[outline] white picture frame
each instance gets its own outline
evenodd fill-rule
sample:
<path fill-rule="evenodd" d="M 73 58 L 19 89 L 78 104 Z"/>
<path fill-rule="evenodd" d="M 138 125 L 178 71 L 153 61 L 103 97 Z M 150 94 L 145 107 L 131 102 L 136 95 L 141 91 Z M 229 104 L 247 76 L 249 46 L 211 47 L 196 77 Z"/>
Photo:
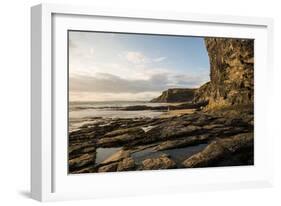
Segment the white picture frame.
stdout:
<path fill-rule="evenodd" d="M 273 76 L 273 31 L 273 20 L 266 18 L 225 16 L 167 12 L 163 13 L 156 12 L 108 9 L 52 4 L 41 4 L 31 8 L 31 72 L 32 78 L 31 91 L 32 95 L 31 104 L 32 113 L 31 118 L 32 125 L 31 134 L 31 197 L 37 200 L 44 201 L 78 199 L 159 193 L 167 193 L 197 191 L 208 191 L 216 189 L 233 189 L 253 187 L 268 187 L 273 185 L 273 145 L 274 135 L 268 130 L 266 109 L 270 103 L 266 100 L 271 86 L 270 80 Z M 257 47 L 255 47 L 255 166 L 249 167 L 232 167 L 172 170 L 102 174 L 93 174 L 70 176 L 65 172 L 67 161 L 65 157 L 67 135 L 63 129 L 66 124 L 65 114 L 67 115 L 65 96 L 66 86 L 66 60 L 65 33 L 66 29 L 94 30 L 162 34 L 178 34 L 208 36 L 239 37 L 257 38 Z M 117 19 L 120 24 L 117 27 L 114 23 Z M 168 30 L 167 24 L 173 29 Z M 132 28 L 133 24 L 139 24 Z"/>

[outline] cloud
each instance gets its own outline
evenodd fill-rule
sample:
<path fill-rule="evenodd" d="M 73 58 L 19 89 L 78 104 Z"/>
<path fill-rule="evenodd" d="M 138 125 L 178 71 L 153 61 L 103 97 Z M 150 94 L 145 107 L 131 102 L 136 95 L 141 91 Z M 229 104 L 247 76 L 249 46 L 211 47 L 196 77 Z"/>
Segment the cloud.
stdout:
<path fill-rule="evenodd" d="M 155 62 L 160 62 L 166 59 L 166 57 L 159 57 L 152 60 Z"/>
<path fill-rule="evenodd" d="M 165 60 L 166 58 L 167 57 L 163 57 L 151 58 L 146 56 L 140 52 L 132 51 L 130 51 L 125 54 L 126 60 L 132 63 L 136 64 L 140 64 L 152 62 L 160 62 Z"/>
<path fill-rule="evenodd" d="M 128 52 L 126 54 L 126 59 L 130 62 L 136 64 L 145 63 L 147 59 L 141 52 L 137 52 L 132 51 Z"/>
<path fill-rule="evenodd" d="M 160 92 L 150 92 L 130 93 L 105 93 L 87 92 L 70 92 L 70 101 L 129 101 L 148 101 L 160 95 L 162 93 Z"/>
<path fill-rule="evenodd" d="M 163 91 L 169 88 L 197 88 L 209 80 L 208 75 L 203 72 L 200 72 L 192 74 L 168 73 L 164 73 L 152 74 L 146 79 L 132 79 L 121 77 L 117 75 L 106 73 L 97 73 L 93 75 L 79 74 L 72 75 L 69 77 L 69 81 L 70 101 L 114 101 L 118 100 L 131 101 L 138 101 L 136 100 L 144 101 L 149 100 L 160 95 Z"/>
<path fill-rule="evenodd" d="M 119 93 L 135 93 L 144 92 L 159 91 L 164 90 L 168 82 L 168 78 L 166 74 L 160 74 L 151 76 L 148 80 L 135 80 L 125 79 L 118 76 L 106 73 L 98 73 L 94 76 L 90 76 L 80 75 L 70 76 L 69 87 L 70 85 L 70 91 L 94 92 L 101 93 L 106 93 L 110 92 Z"/>
<path fill-rule="evenodd" d="M 92 92 L 103 93 L 133 93 L 162 91 L 172 87 L 178 87 L 193 88 L 198 87 L 207 81 L 208 81 L 206 75 L 198 74 L 194 75 L 174 74 L 165 73 L 159 74 L 155 74 L 151 75 L 148 79 L 126 79 L 119 76 L 107 73 L 98 73 L 93 76 L 87 75 L 71 75 L 69 83 L 70 87 L 70 91 Z"/>

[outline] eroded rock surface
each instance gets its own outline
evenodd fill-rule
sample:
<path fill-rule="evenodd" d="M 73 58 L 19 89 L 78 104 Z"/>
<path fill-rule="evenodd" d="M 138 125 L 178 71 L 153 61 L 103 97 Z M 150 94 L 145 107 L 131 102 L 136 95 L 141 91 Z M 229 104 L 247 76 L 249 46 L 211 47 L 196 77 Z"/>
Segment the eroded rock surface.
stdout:
<path fill-rule="evenodd" d="M 130 157 L 124 159 L 118 163 L 117 171 L 129 171 L 134 170 L 135 166 L 136 166 L 135 163 L 134 159 Z"/>
<path fill-rule="evenodd" d="M 101 147 L 102 147 L 123 146 L 127 144 L 130 144 L 132 141 L 143 138 L 145 133 L 143 129 L 139 128 L 132 128 L 128 129 L 122 129 L 118 130 L 108 133 L 102 138 L 97 141 L 97 145 Z"/>
<path fill-rule="evenodd" d="M 199 88 L 199 89 L 195 94 L 194 102 L 208 101 L 210 107 L 225 105 L 251 104 L 253 103 L 254 95 L 254 40 L 248 39 L 213 38 L 205 38 L 205 42 L 209 57 L 210 63 L 210 81 Z"/>
<path fill-rule="evenodd" d="M 165 155 L 163 155 L 157 158 L 151 158 L 147 159 L 142 162 L 142 170 L 152 170 L 165 169 L 169 169 L 176 168 L 176 163 L 171 159 Z"/>
<path fill-rule="evenodd" d="M 84 167 L 89 165 L 93 165 L 95 162 L 95 153 L 89 153 L 91 154 L 86 153 L 88 154 L 84 154 L 78 157 L 74 158 L 70 160 L 69 161 L 69 170 L 72 171 L 83 168 Z"/>
<path fill-rule="evenodd" d="M 254 140 L 253 133 L 243 133 L 245 134 L 240 134 L 230 137 L 224 139 L 220 139 L 212 141 L 203 151 L 196 154 L 192 156 L 183 162 L 183 166 L 190 168 L 197 167 L 220 166 L 226 165 L 230 166 L 235 165 L 248 165 L 253 164 L 253 148 Z"/>
<path fill-rule="evenodd" d="M 172 89 L 169 89 L 165 91 L 163 91 L 161 95 L 158 97 L 151 100 L 151 102 L 187 102 L 193 100 L 196 89 L 182 88 L 176 88 Z"/>
<path fill-rule="evenodd" d="M 253 108 L 247 105 L 243 106 L 231 106 L 227 108 L 212 110 L 205 112 L 197 112 L 176 117 L 154 120 L 148 119 L 142 119 L 131 121 L 126 123 L 127 129 L 122 124 L 114 129 L 103 130 L 99 135 L 90 137 L 84 142 L 80 140 L 82 144 L 78 144 L 76 139 L 69 149 L 69 168 L 71 173 L 81 173 L 97 171 L 102 172 L 137 170 L 141 170 L 146 168 L 161 169 L 165 168 L 162 155 L 167 150 L 192 147 L 201 144 L 209 144 L 204 152 L 197 154 L 183 164 L 172 165 L 177 168 L 184 167 L 197 167 L 223 165 L 241 165 L 252 162 L 250 155 L 252 153 L 245 150 L 241 150 L 243 155 L 239 157 L 239 155 L 232 156 L 233 151 L 238 154 L 229 145 L 233 139 L 233 144 L 236 143 L 241 145 L 246 144 L 242 137 L 238 136 L 244 134 L 253 134 Z M 96 148 L 103 147 L 121 147 L 122 148 L 98 164 L 95 164 Z M 144 160 L 149 159 L 145 165 L 141 164 L 132 157 L 136 153 L 140 153 L 143 151 L 148 157 Z M 79 133 L 87 135 L 86 131 L 93 133 L 91 126 L 90 128 L 82 128 L 83 132 Z M 175 162 L 173 158 L 165 156 L 164 160 L 170 159 Z M 223 145 L 229 149 L 227 150 L 221 146 Z M 248 145 L 250 149 L 254 145 Z M 172 164 L 168 164 L 169 169 Z M 226 159 L 221 157 L 227 157 Z"/>
<path fill-rule="evenodd" d="M 112 163 L 107 165 L 106 165 L 99 168 L 98 171 L 99 172 L 115 172 L 117 170 L 118 164 L 119 163 Z"/>
<path fill-rule="evenodd" d="M 206 143 L 209 139 L 208 135 L 197 135 L 199 136 L 194 136 L 182 138 L 183 139 L 173 140 L 169 140 L 159 144 L 159 145 L 154 148 L 155 151 L 161 151 L 170 149 L 179 148 L 196 145 L 204 143 Z"/>

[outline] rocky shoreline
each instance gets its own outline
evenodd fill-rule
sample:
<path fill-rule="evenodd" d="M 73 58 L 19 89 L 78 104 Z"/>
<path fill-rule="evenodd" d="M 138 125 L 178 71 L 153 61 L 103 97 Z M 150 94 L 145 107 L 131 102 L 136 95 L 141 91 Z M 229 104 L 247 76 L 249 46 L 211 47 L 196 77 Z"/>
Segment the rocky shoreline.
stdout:
<path fill-rule="evenodd" d="M 169 115 L 152 118 L 104 118 L 98 117 L 98 121 L 85 124 L 75 131 L 69 132 L 69 173 L 73 174 L 82 173 L 127 171 L 206 167 L 253 165 L 254 161 L 254 41 L 250 39 L 218 38 L 205 37 L 205 43 L 210 62 L 210 81 L 204 84 L 199 89 L 169 89 L 163 92 L 161 96 L 155 98 L 151 102 L 180 102 L 180 104 L 154 107 L 140 105 L 125 107 L 112 107 L 107 109 L 126 111 L 143 111 L 147 110 L 156 111 L 174 111 Z"/>
<path fill-rule="evenodd" d="M 186 114 L 165 118 L 102 119 L 95 123 L 84 125 L 77 130 L 69 133 L 69 172 L 73 174 L 78 173 L 103 172 L 126 171 L 184 168 L 223 166 L 250 165 L 254 164 L 253 155 L 253 105 L 238 105 L 205 112 L 203 111 L 197 111 L 192 114 Z M 95 163 L 99 148 L 119 148 L 117 151 L 99 163 Z M 182 153 L 178 152 L 182 149 Z"/>
<path fill-rule="evenodd" d="M 119 106 L 115 106 L 107 107 L 109 106 L 99 107 L 78 107 L 74 108 L 77 110 L 90 109 L 96 109 L 100 110 L 104 109 L 108 110 L 125 111 L 141 111 L 145 110 L 158 111 L 177 110 L 182 109 L 199 109 L 202 107 L 206 106 L 208 103 L 204 101 L 196 103 L 188 102 L 183 102 L 175 104 L 170 104 L 158 106 L 154 106 L 140 105 L 127 106 L 123 107 Z"/>

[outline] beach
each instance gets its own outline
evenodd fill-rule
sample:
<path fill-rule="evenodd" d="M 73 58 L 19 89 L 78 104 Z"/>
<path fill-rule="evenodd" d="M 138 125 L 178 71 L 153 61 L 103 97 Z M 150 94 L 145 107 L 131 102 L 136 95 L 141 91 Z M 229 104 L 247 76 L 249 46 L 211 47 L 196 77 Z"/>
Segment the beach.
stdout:
<path fill-rule="evenodd" d="M 171 104 L 165 103 L 125 102 L 92 103 L 89 102 L 80 104 L 76 103 L 72 104 L 70 108 L 69 141 L 69 172 L 72 174 L 81 173 L 127 171 L 182 168 L 231 165 L 248 165 L 253 163 L 251 146 L 253 142 L 253 114 L 252 107 L 230 108 L 208 112 L 201 111 L 199 105 L 194 105 L 198 108 L 191 108 L 190 104 L 184 103 Z M 246 143 L 239 146 L 231 152 L 220 149 L 222 147 L 234 147 L 242 141 L 246 141 Z M 219 153 L 218 162 L 208 158 L 213 155 L 214 151 Z M 246 151 L 237 159 L 236 155 L 238 151 L 237 149 Z M 194 156 L 199 154 L 203 155 L 202 159 L 195 158 Z M 214 141 L 218 138 L 224 139 L 220 142 Z M 234 141 L 229 145 L 228 139 Z M 236 157 L 233 160 L 232 155 Z"/>

